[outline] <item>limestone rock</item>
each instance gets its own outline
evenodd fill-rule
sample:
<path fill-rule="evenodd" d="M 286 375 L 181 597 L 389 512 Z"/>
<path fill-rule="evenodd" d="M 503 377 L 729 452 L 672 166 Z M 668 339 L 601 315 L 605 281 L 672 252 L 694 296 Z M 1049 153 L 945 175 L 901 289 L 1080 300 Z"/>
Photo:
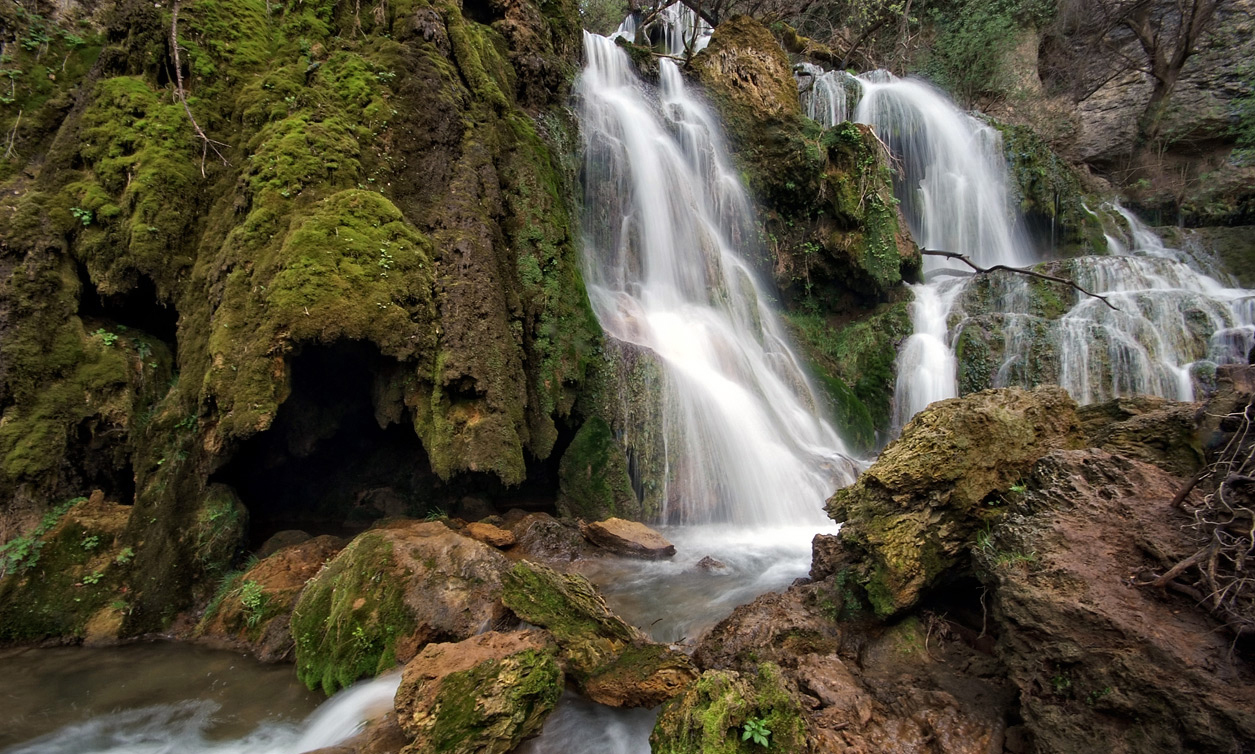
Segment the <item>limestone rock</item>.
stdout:
<path fill-rule="evenodd" d="M 563 456 L 559 466 L 559 495 L 557 501 L 557 510 L 562 516 L 587 519 L 620 516 L 636 519 L 642 515 L 640 502 L 633 490 L 627 467 L 627 457 L 623 449 L 617 442 L 608 423 L 600 417 L 594 416 L 586 421 L 576 434 Z"/>
<path fill-rule="evenodd" d="M 516 542 L 514 533 L 489 523 L 479 522 L 473 522 L 466 525 L 465 531 L 471 538 L 497 548 L 507 548 L 513 546 Z"/>
<path fill-rule="evenodd" d="M 744 727 L 751 721 L 759 721 L 769 732 L 769 751 L 790 754 L 801 754 L 807 751 L 805 728 L 800 709 L 783 684 L 778 667 L 765 662 L 754 674 L 742 674 L 732 671 L 709 670 L 664 707 L 651 736 L 651 750 L 657 754 L 689 754 L 693 752 L 751 751 L 750 745 L 741 743 Z"/>
<path fill-rule="evenodd" d="M 1203 462 L 1203 452 L 1196 430 L 1196 416 L 1200 408 L 1198 404 L 1176 402 L 1149 396 L 1134 396 L 1081 407 L 1078 414 L 1088 438 L 1088 444 L 1131 458 L 1154 464 L 1175 475 L 1188 477 L 1194 474 Z"/>
<path fill-rule="evenodd" d="M 707 47 L 695 56 L 691 64 L 698 78 L 704 85 L 725 95 L 744 111 L 758 119 L 786 118 L 801 115 L 801 108 L 797 88 L 787 56 L 766 28 L 748 16 L 735 16 L 720 24 Z"/>
<path fill-rule="evenodd" d="M 395 701 L 400 726 L 414 741 L 401 751 L 407 754 L 459 753 L 464 754 L 503 754 L 514 749 L 522 740 L 536 733 L 563 691 L 563 675 L 556 658 L 556 647 L 544 631 L 524 631 L 505 634 L 489 632 L 455 643 L 428 644 L 405 668 Z"/>
<path fill-rule="evenodd" d="M 1051 452 L 1034 465 L 1026 494 L 975 553 L 981 577 L 990 589 L 990 617 L 999 625 L 998 655 L 1021 692 L 1021 715 L 1035 739 L 1036 751 L 1046 753 L 1169 751 L 1195 752 L 1241 750 L 1255 741 L 1255 668 L 1193 599 L 1129 583 L 1144 572 L 1161 572 L 1198 548 L 1188 535 L 1189 516 L 1169 506 L 1182 481 L 1149 464 L 1094 449 Z"/>
<path fill-rule="evenodd" d="M 343 549 L 346 543 L 343 539 L 327 535 L 311 538 L 278 550 L 226 584 L 196 629 L 196 634 L 211 642 L 248 650 L 264 663 L 291 660 L 294 649 L 290 626 L 291 614 L 306 583 L 317 574 L 323 565 Z"/>
<path fill-rule="evenodd" d="M 991 390 L 935 403 L 912 420 L 854 485 L 838 491 L 827 503 L 830 517 L 845 524 L 840 534 L 842 544 L 856 556 L 858 582 L 865 587 L 876 613 L 886 617 L 909 607 L 950 568 L 964 558 L 982 524 L 997 515 L 1003 504 L 1001 497 L 1025 474 L 1036 460 L 1055 447 L 1080 447 L 1082 440 L 1074 401 L 1059 387 L 1043 387 L 1030 391 L 1014 388 Z"/>
<path fill-rule="evenodd" d="M 509 527 L 515 536 L 518 552 L 529 558 L 556 561 L 570 561 L 594 554 L 596 551 L 583 536 L 577 523 L 568 519 L 556 519 L 545 512 L 525 514 Z"/>
<path fill-rule="evenodd" d="M 676 548 L 659 533 L 641 523 L 617 518 L 611 518 L 604 521 L 595 522 L 588 525 L 584 532 L 588 540 L 594 544 L 616 554 L 646 559 L 657 559 L 674 556 Z"/>
<path fill-rule="evenodd" d="M 310 540 L 312 536 L 305 531 L 289 529 L 279 531 L 266 540 L 255 554 L 260 559 L 264 559 L 284 548 L 296 545 Z"/>
<path fill-rule="evenodd" d="M 312 688 L 320 686 L 329 693 L 364 676 L 374 675 L 412 658 L 428 642 L 466 639 L 488 628 L 508 625 L 513 621 L 500 600 L 502 577 L 510 565 L 499 551 L 454 531 L 441 522 L 400 521 L 359 535 L 305 587 L 292 617 L 292 633 L 295 640 L 298 677 Z"/>
<path fill-rule="evenodd" d="M 650 642 L 640 630 L 628 624 L 612 612 L 592 584 L 579 575 L 558 573 L 544 566 L 523 561 L 516 564 L 505 577 L 503 602 L 526 622 L 546 628 L 557 641 L 568 672 L 590 699 L 611 706 L 654 707 L 674 695 L 697 675 L 686 655 L 670 648 Z"/>
<path fill-rule="evenodd" d="M 721 561 L 710 556 L 705 556 L 697 562 L 696 567 L 698 570 L 710 572 L 713 571 L 723 571 L 727 569 L 727 565 Z"/>

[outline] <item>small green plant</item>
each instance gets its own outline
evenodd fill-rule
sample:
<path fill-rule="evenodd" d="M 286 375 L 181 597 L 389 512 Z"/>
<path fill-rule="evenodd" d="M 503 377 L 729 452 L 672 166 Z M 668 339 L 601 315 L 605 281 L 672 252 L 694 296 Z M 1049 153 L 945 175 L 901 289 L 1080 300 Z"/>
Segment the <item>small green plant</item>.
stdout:
<path fill-rule="evenodd" d="M 105 346 L 111 347 L 116 344 L 119 338 L 117 334 L 108 331 L 102 328 L 100 328 L 93 332 L 93 335 L 100 337 Z"/>
<path fill-rule="evenodd" d="M 1096 705 L 1096 703 L 1104 697 L 1113 692 L 1112 687 L 1108 686 L 1100 690 L 1091 691 L 1087 696 L 1087 704 L 1092 707 Z"/>
<path fill-rule="evenodd" d="M 132 547 L 128 546 L 121 549 L 115 557 L 115 563 L 122 565 L 130 562 L 134 556 L 134 551 Z"/>
<path fill-rule="evenodd" d="M 755 743 L 765 748 L 770 746 L 769 738 L 772 732 L 767 728 L 765 720 L 756 717 L 746 720 L 742 730 L 742 741 L 747 741 L 751 740 Z"/>
<path fill-rule="evenodd" d="M 246 622 L 249 628 L 254 628 L 261 620 L 266 603 L 266 596 L 262 587 L 259 583 L 253 580 L 249 580 L 244 582 L 240 589 L 239 598 L 245 612 Z"/>
<path fill-rule="evenodd" d="M 85 227 L 90 226 L 95 218 L 92 210 L 79 207 L 72 207 L 69 212 Z"/>
<path fill-rule="evenodd" d="M 100 541 L 99 536 L 95 535 L 88 535 L 83 537 L 80 543 L 81 548 L 89 551 L 96 549 Z"/>
<path fill-rule="evenodd" d="M 39 524 L 27 535 L 16 537 L 0 547 L 0 576 L 34 567 L 38 561 L 40 551 L 45 543 L 40 538 L 52 528 L 69 509 L 87 498 L 79 497 L 65 502 L 46 513 Z"/>
<path fill-rule="evenodd" d="M 101 571 L 96 571 L 83 577 L 81 582 L 85 585 L 94 585 L 101 581 L 103 574 Z"/>
<path fill-rule="evenodd" d="M 1067 695 L 1071 689 L 1072 683 L 1070 679 L 1065 675 L 1061 673 L 1055 675 L 1050 681 L 1056 695 L 1063 696 Z"/>

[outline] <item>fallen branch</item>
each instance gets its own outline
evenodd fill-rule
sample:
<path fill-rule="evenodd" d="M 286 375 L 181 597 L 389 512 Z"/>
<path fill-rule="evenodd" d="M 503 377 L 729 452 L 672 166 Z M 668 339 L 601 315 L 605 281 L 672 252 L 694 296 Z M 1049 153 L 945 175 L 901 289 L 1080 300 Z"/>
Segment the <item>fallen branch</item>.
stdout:
<path fill-rule="evenodd" d="M 12 154 L 18 129 L 23 112 L 20 108 L 13 127 L 9 136 L 7 147 L 4 154 L 4 159 L 8 159 Z"/>
<path fill-rule="evenodd" d="M 1014 267 L 999 264 L 988 268 L 983 268 L 975 264 L 965 255 L 955 252 L 937 250 L 921 249 L 921 255 L 936 256 L 961 261 L 979 274 L 990 273 L 1001 270 L 1047 280 L 1064 284 L 1088 296 L 1100 300 L 1113 311 L 1121 311 L 1105 297 L 1089 291 L 1073 281 L 1068 279 L 1037 272 L 1030 269 Z"/>
<path fill-rule="evenodd" d="M 197 122 L 188 103 L 181 73 L 180 49 L 177 30 L 180 5 L 179 1 L 175 0 L 172 7 L 172 22 L 170 34 L 170 38 L 174 64 L 176 83 L 176 93 L 197 135 L 202 141 L 202 152 L 201 169 L 202 177 L 206 177 L 205 166 L 205 160 L 208 150 L 212 149 L 226 167 L 230 164 L 217 146 L 229 146 L 224 143 L 210 139 Z"/>

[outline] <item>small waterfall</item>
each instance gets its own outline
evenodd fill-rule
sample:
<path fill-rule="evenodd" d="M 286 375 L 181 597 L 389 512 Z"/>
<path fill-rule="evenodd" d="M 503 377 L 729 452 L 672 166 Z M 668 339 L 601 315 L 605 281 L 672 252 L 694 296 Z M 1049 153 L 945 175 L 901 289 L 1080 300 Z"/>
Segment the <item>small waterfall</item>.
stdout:
<path fill-rule="evenodd" d="M 1110 227 L 1106 237 L 1110 255 L 1047 263 L 1050 272 L 1106 296 L 1118 310 L 1068 289 L 1050 289 L 1063 306 L 1060 312 L 1042 312 L 1039 297 L 1045 294 L 1024 276 L 1000 272 L 973 284 L 965 269 L 934 257 L 925 257 L 926 284 L 914 286 L 913 333 L 899 352 L 894 421 L 896 431 L 929 402 L 959 394 L 958 363 L 954 349 L 968 326 L 997 334 L 1001 356 L 994 366 L 991 387 L 1058 383 L 1083 403 L 1142 393 L 1189 401 L 1217 364 L 1245 361 L 1255 335 L 1255 304 L 1250 293 L 1218 282 L 1211 261 L 1168 246 L 1130 212 L 1116 204 L 1109 209 L 1123 220 L 1124 227 Z M 874 128 L 897 162 L 895 191 L 911 231 L 922 248 L 961 252 L 982 267 L 1039 264 L 1020 228 L 1018 211 L 1009 204 L 1009 183 L 999 135 L 989 124 L 960 112 L 949 100 L 926 84 L 875 71 L 857 77 L 803 66 L 797 79 L 810 117 L 829 127 L 843 113 Z M 858 99 L 853 110 L 848 104 L 851 94 Z"/>
<path fill-rule="evenodd" d="M 738 250 L 754 250 L 757 239 L 752 208 L 728 159 L 717 122 L 686 87 L 673 61 L 660 59 L 660 87 L 656 93 L 637 77 L 627 56 L 608 38 L 585 34 L 586 66 L 577 88 L 585 147 L 585 268 L 590 298 L 604 330 L 611 336 L 652 350 L 666 367 L 666 471 L 663 519 L 669 523 L 824 523 L 823 502 L 838 485 L 852 483 L 856 469 L 836 431 L 820 417 L 819 404 L 754 273 Z"/>

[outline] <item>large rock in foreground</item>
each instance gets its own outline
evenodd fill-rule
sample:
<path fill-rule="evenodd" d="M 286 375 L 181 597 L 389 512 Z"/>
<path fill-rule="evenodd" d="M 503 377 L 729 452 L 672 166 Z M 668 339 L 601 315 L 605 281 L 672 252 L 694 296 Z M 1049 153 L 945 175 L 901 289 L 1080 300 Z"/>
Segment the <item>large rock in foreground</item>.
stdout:
<path fill-rule="evenodd" d="M 590 699 L 609 706 L 654 707 L 673 696 L 697 676 L 687 655 L 648 640 L 641 631 L 627 623 L 612 612 L 590 582 L 578 575 L 558 573 L 547 567 L 524 561 L 516 564 L 504 579 L 503 602 L 523 620 L 547 629 L 557 641 L 568 671 Z"/>
<path fill-rule="evenodd" d="M 843 547 L 854 557 L 856 574 L 877 613 L 886 617 L 914 605 L 925 591 L 965 556 L 979 530 L 1006 508 L 1004 496 L 1029 470 L 1034 462 L 1055 447 L 1079 447 L 1082 442 L 1075 402 L 1059 387 L 1045 387 L 1030 391 L 1013 388 L 986 391 L 934 404 L 914 418 L 854 485 L 838 491 L 827 503 L 830 517 L 845 524 L 840 534 Z"/>
<path fill-rule="evenodd" d="M 563 691 L 563 674 L 556 659 L 557 649 L 548 635 L 537 630 L 505 634 L 490 632 L 453 644 L 429 644 L 406 666 L 395 701 L 400 726 L 414 741 L 402 751 L 406 754 L 501 754 L 512 750 L 524 739 L 537 733 Z"/>
<path fill-rule="evenodd" d="M 1197 543 L 1188 538 L 1190 517 L 1170 505 L 1182 481 L 1145 462 L 1091 449 L 1051 452 L 1035 465 L 1024 497 L 975 553 L 982 580 L 990 587 L 991 616 L 999 631 L 997 653 L 1020 692 L 1021 715 L 1036 737 L 1036 751 L 1044 754 L 1245 751 L 1255 739 L 1255 672 L 1225 632 L 1191 600 L 1132 583 L 1144 573 L 1161 572 L 1196 550 Z"/>
<path fill-rule="evenodd" d="M 459 641 L 494 627 L 504 627 L 514 621 L 500 601 L 502 575 L 510 565 L 504 556 L 493 548 L 458 533 L 439 522 L 402 522 L 359 535 L 307 585 L 292 616 L 292 633 L 295 640 L 298 677 L 311 688 L 322 687 L 328 694 L 362 677 L 374 675 L 412 658 L 421 647 L 432 641 Z"/>
<path fill-rule="evenodd" d="M 584 531 L 586 538 L 594 544 L 616 554 L 645 559 L 657 559 L 674 556 L 676 551 L 674 545 L 656 531 L 638 522 L 616 518 L 590 523 Z"/>

